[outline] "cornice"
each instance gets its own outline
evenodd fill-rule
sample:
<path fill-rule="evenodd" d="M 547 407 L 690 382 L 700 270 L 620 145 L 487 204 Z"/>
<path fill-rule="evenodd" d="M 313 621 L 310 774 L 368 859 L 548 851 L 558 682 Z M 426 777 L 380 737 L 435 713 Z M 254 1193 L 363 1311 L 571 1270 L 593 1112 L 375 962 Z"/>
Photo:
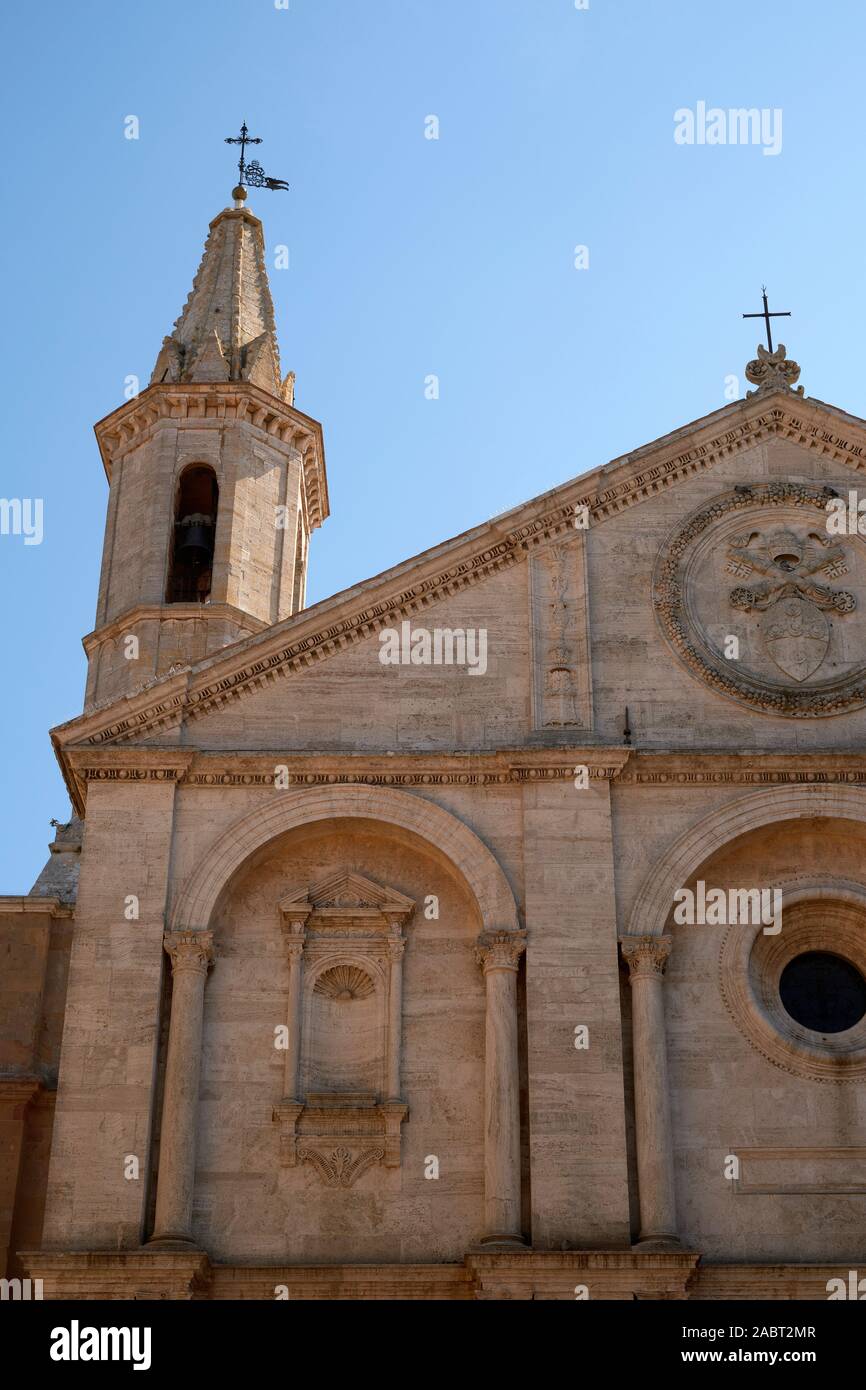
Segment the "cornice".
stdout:
<path fill-rule="evenodd" d="M 190 768 L 194 755 L 193 750 L 151 749 L 117 749 L 114 757 L 95 754 L 83 749 L 66 750 L 61 763 L 70 795 L 77 814 L 85 815 L 87 785 L 90 781 L 111 782 L 179 783 Z"/>
<path fill-rule="evenodd" d="M 72 918 L 74 914 L 74 905 L 62 902 L 58 897 L 48 896 L 28 896 L 0 896 L 0 914 L 41 915 L 48 915 L 54 918 Z"/>
<path fill-rule="evenodd" d="M 866 786 L 866 753 L 844 753 L 834 750 L 747 754 L 682 750 L 640 751 L 618 745 L 583 745 L 551 749 L 523 748 L 467 753 L 409 753 L 259 752 L 255 753 L 178 751 L 144 747 L 74 748 L 65 751 L 76 808 L 82 815 L 89 782 L 172 782 L 192 790 L 275 789 L 276 770 L 280 768 L 281 785 L 298 789 L 338 785 L 367 785 L 398 789 L 459 787 L 474 789 L 574 781 L 578 768 L 587 767 L 590 782 L 610 782 L 627 789 L 672 789 L 817 785 Z"/>
<path fill-rule="evenodd" d="M 634 751 L 628 765 L 617 780 L 622 786 L 674 788 L 719 786 L 824 785 L 866 785 L 866 753 L 842 752 L 835 748 L 784 752 L 739 753 L 721 750 Z"/>
<path fill-rule="evenodd" d="M 229 619 L 251 629 L 255 633 L 266 630 L 269 624 L 229 603 L 209 603 L 205 604 L 189 602 L 160 605 L 156 604 L 141 604 L 133 606 L 107 624 L 93 630 L 81 639 L 85 652 L 89 655 L 102 644 L 127 633 L 132 625 L 140 622 L 153 621 L 177 622 L 222 619 Z M 153 684 L 164 677 L 158 677 L 147 684 Z M 117 703 L 115 699 L 106 703 Z"/>
<path fill-rule="evenodd" d="M 89 782 L 170 781 L 195 789 L 233 789 L 244 787 L 275 790 L 276 768 L 286 768 L 282 784 L 297 788 L 336 785 L 369 785 L 395 788 L 460 786 L 470 788 L 511 785 L 556 780 L 574 780 L 577 767 L 587 766 L 590 781 L 609 781 L 619 776 L 630 755 L 627 747 L 560 747 L 554 750 L 517 749 L 467 754 L 415 754 L 243 753 L 198 753 L 191 749 L 180 752 L 153 748 L 107 748 L 96 750 L 79 747 L 65 751 L 77 803 L 83 808 Z"/>
<path fill-rule="evenodd" d="M 329 599 L 205 661 L 180 678 L 167 677 L 153 689 L 116 703 L 115 716 L 77 719 L 55 731 L 58 747 L 75 738 L 97 746 L 160 732 L 303 669 L 388 626 L 393 626 L 447 596 L 524 560 L 533 548 L 573 529 L 576 508 L 588 507 L 592 525 L 648 500 L 663 490 L 771 437 L 781 435 L 859 471 L 866 468 L 866 429 L 864 423 L 813 401 L 778 391 L 737 404 L 583 477 L 574 480 L 377 577 Z M 828 428 L 828 413 L 851 426 L 851 439 Z M 159 386 L 149 390 L 174 392 L 179 388 Z"/>
<path fill-rule="evenodd" d="M 329 514 L 322 424 L 250 382 L 226 383 L 155 383 L 97 423 L 94 428 L 107 478 L 110 482 L 112 463 L 149 438 L 154 428 L 163 423 L 188 420 L 244 423 L 258 430 L 272 442 L 276 440 L 302 454 L 305 492 L 311 530 L 316 529 Z"/>

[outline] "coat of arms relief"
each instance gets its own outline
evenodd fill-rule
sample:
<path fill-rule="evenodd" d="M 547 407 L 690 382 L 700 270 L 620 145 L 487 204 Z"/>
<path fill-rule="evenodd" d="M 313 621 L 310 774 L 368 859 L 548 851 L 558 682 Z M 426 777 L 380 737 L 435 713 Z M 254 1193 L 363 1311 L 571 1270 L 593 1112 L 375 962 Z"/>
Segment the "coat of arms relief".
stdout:
<path fill-rule="evenodd" d="M 857 606 L 853 593 L 819 582 L 818 575 L 834 579 L 848 572 L 843 546 L 815 530 L 798 531 L 788 528 L 765 532 L 753 530 L 732 538 L 729 544 L 727 571 L 750 582 L 731 591 L 730 604 L 736 609 L 761 613 L 758 629 L 765 650 L 783 673 L 800 683 L 817 672 L 827 656 L 831 632 L 826 612 L 849 613 Z"/>
<path fill-rule="evenodd" d="M 721 694 L 767 713 L 796 717 L 821 717 L 866 705 L 866 548 L 858 535 L 840 538 L 827 532 L 828 500 L 839 495 L 833 487 L 796 481 L 742 484 L 709 500 L 676 527 L 659 553 L 653 580 L 653 602 L 660 628 L 674 651 L 692 673 Z"/>

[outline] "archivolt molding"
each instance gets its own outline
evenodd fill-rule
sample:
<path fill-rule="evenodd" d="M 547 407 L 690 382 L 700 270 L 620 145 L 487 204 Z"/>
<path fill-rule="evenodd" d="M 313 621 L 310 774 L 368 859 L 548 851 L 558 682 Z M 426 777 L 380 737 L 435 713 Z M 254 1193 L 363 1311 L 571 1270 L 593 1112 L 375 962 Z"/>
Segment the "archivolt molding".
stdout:
<path fill-rule="evenodd" d="M 85 735 L 91 746 L 117 742 L 167 728 L 215 708 L 277 679 L 293 674 L 381 630 L 412 617 L 431 604 L 519 562 L 538 545 L 573 532 L 576 508 L 586 507 L 595 524 L 773 436 L 781 436 L 859 471 L 866 468 L 866 443 L 851 442 L 826 427 L 827 412 L 809 401 L 794 401 L 780 394 L 778 403 L 744 404 L 736 425 L 725 411 L 726 428 L 713 434 L 717 421 L 690 426 L 617 461 L 520 509 L 526 519 L 506 531 L 496 519 L 480 529 L 475 551 L 465 545 L 455 561 L 432 572 L 436 552 L 427 564 L 419 557 L 415 581 L 406 585 L 405 566 L 396 580 L 384 581 L 374 602 L 365 601 L 369 586 L 347 600 L 344 615 L 330 621 L 313 610 L 290 621 L 295 636 L 287 643 L 283 633 L 270 645 L 260 637 L 248 659 L 228 656 L 215 667 L 166 687 L 160 699 L 149 699 L 146 694 L 126 705 L 122 717 Z M 600 487 L 604 474 L 615 469 L 618 475 L 642 456 L 647 464 L 607 487 Z"/>
<path fill-rule="evenodd" d="M 753 830 L 789 820 L 816 817 L 845 819 L 866 823 L 866 791 L 855 786 L 787 786 L 767 789 L 728 803 L 683 832 L 646 877 L 630 915 L 627 935 L 663 935 L 674 901 L 674 892 L 687 883 L 692 875 L 716 852 L 730 842 Z"/>
<path fill-rule="evenodd" d="M 514 898 L 503 871 L 493 854 L 468 826 L 438 805 L 412 793 L 355 786 L 337 786 L 329 788 L 275 794 L 274 801 L 242 816 L 213 845 L 181 891 L 171 916 L 175 928 L 207 927 L 220 894 L 232 876 L 254 852 L 273 839 L 297 827 L 323 821 L 356 818 L 379 821 L 414 833 L 444 855 L 459 872 L 476 898 L 485 930 L 518 931 L 520 926 Z"/>

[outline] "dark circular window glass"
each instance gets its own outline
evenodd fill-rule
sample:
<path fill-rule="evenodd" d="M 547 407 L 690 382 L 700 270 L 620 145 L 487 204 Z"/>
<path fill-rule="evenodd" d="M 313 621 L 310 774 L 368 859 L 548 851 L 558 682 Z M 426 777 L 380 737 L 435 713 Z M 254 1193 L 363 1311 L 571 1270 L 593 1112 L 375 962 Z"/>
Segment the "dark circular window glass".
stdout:
<path fill-rule="evenodd" d="M 823 952 L 809 952 L 793 958 L 782 971 L 779 988 L 782 1004 L 789 1015 L 804 1027 L 823 1034 L 839 1033 L 853 1027 L 866 1015 L 866 980 L 857 968 L 842 957 Z"/>

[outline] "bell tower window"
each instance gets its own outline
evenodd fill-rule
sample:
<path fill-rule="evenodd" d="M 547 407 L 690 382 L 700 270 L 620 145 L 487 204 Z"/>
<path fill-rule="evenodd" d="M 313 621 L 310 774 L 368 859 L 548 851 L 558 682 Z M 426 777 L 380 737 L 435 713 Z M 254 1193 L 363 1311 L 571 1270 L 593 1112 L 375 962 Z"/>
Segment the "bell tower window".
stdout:
<path fill-rule="evenodd" d="M 212 468 L 202 465 L 192 465 L 181 474 L 177 490 L 166 597 L 168 603 L 206 602 L 211 592 L 213 562 L 219 491 L 215 474 Z"/>

